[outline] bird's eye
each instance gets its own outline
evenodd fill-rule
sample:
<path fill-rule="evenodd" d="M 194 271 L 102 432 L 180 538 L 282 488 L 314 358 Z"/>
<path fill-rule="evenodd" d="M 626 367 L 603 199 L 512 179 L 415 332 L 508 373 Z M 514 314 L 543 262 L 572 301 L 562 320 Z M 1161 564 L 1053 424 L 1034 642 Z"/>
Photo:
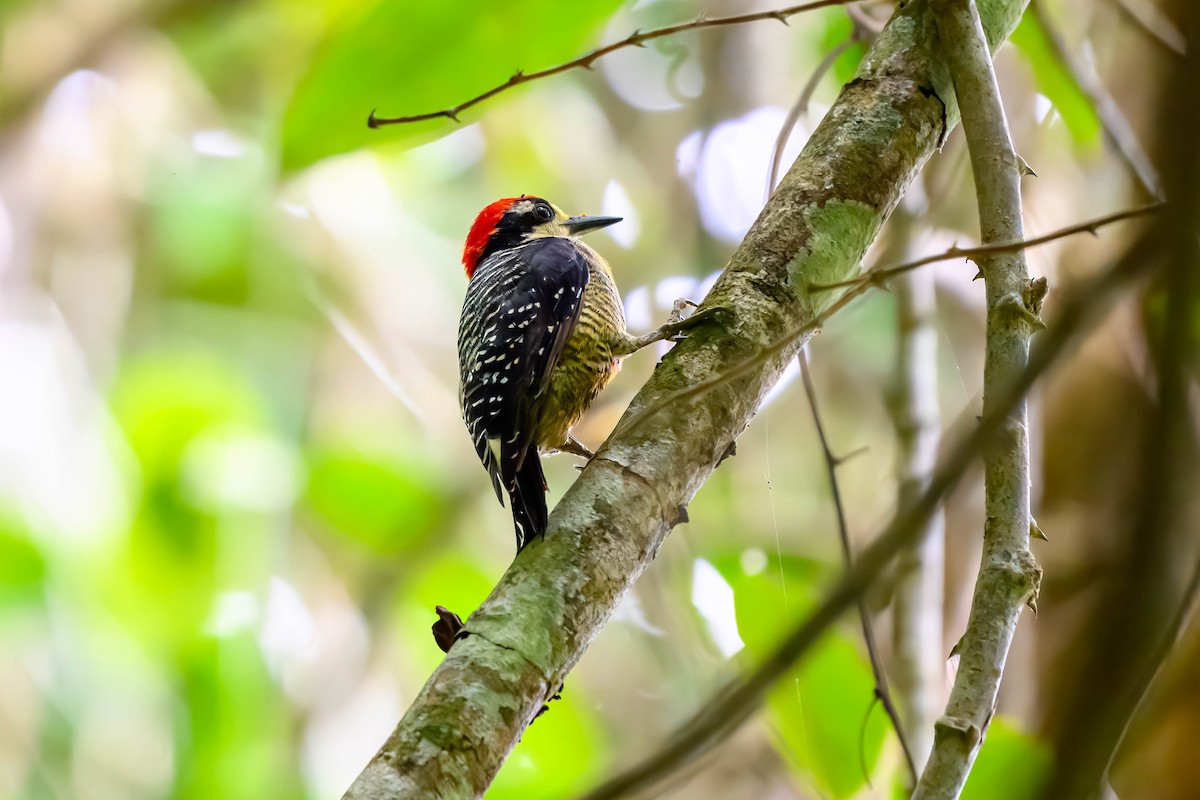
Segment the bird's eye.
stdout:
<path fill-rule="evenodd" d="M 548 221 L 554 218 L 555 214 L 551 207 L 545 204 L 539 204 L 534 207 L 533 212 L 536 219 L 542 222 Z"/>

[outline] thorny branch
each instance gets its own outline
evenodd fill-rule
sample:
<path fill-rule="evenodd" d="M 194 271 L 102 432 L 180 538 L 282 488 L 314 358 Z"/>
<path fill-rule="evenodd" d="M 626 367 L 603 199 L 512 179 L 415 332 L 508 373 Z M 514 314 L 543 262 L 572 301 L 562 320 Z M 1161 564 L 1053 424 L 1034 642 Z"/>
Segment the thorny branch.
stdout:
<path fill-rule="evenodd" d="M 702 14 L 692 21 L 643 32 L 636 31 L 625 38 L 597 49 L 575 60 L 542 70 L 528 73 L 517 71 L 505 82 L 452 107 L 433 112 L 389 118 L 376 117 L 374 110 L 369 114 L 367 125 L 373 129 L 388 125 L 412 123 L 445 117 L 459 123 L 459 114 L 468 109 L 514 87 L 576 69 L 591 69 L 595 61 L 616 51 L 631 47 L 644 47 L 647 42 L 686 31 L 741 24 L 755 21 L 774 20 L 786 24 L 790 17 L 803 12 L 822 8 L 845 5 L 853 0 L 813 0 L 806 3 L 798 4 L 775 10 L 723 17 L 709 18 Z"/>
<path fill-rule="evenodd" d="M 806 620 L 800 623 L 759 666 L 729 683 L 677 729 L 660 750 L 583 796 L 580 800 L 614 800 L 627 797 L 654 784 L 715 746 L 740 726 L 756 710 L 767 690 L 817 642 L 822 634 L 840 618 L 902 548 L 911 544 L 923 529 L 924 524 L 969 465 L 1004 426 L 1008 415 L 1023 399 L 1035 382 L 1053 365 L 1079 332 L 1095 319 L 1109 298 L 1139 273 L 1151 245 L 1143 239 L 1129 249 L 1114 266 L 1084 286 L 1059 308 L 1058 318 L 1039 339 L 1017 380 L 980 419 L 979 425 L 948 452 L 931 474 L 927 487 L 907 506 L 898 510 L 892 521 L 834 586 Z"/>
<path fill-rule="evenodd" d="M 802 349 L 797 356 L 801 371 L 802 381 L 822 450 L 835 511 L 840 542 L 847 569 L 854 567 L 854 557 L 850 541 L 846 517 L 837 476 L 837 468 L 841 460 L 832 453 L 818 408 L 816 391 L 812 380 L 806 351 Z M 909 773 L 914 784 L 919 778 L 913 755 L 897 710 L 888 687 L 888 681 L 879 656 L 877 642 L 869 611 L 863 597 L 859 595 L 857 605 L 864 640 L 875 685 L 875 697 L 880 703 L 889 719 L 899 741 Z"/>
<path fill-rule="evenodd" d="M 752 357 L 713 377 L 667 395 L 620 424 L 614 434 L 633 432 L 656 414 L 672 404 L 693 399 L 746 374 L 784 351 L 804 335 L 820 329 L 832 315 L 874 286 L 883 286 L 887 278 L 936 262 L 1019 251 L 1079 233 L 1095 233 L 1100 228 L 1116 222 L 1152 213 L 1163 207 L 1163 202 L 1125 210 L 1056 230 L 1034 238 L 967 248 L 953 247 L 946 251 L 901 264 L 869 270 L 857 279 L 827 284 L 812 284 L 809 291 L 824 291 L 846 287 L 847 291 L 811 322 L 776 340 Z"/>
<path fill-rule="evenodd" d="M 871 269 L 856 279 L 826 284 L 814 284 L 809 287 L 811 291 L 825 291 L 848 287 L 856 288 L 865 284 L 883 286 L 890 278 L 933 263 L 960 258 L 971 260 L 983 257 L 1037 247 L 1065 237 L 1081 233 L 1097 234 L 1098 229 L 1117 222 L 1156 212 L 1163 207 L 1162 201 L 1147 205 L 1116 212 L 1052 231 L 1042 235 L 1017 242 L 1003 242 L 963 248 L 955 246 L 946 251 L 899 264 Z"/>
<path fill-rule="evenodd" d="M 946 710 L 936 722 L 932 752 L 913 795 L 914 800 L 939 800 L 959 797 L 993 715 L 1006 661 L 1024 607 L 1036 611 L 1041 572 L 1029 547 L 1032 528 L 1029 443 L 1026 403 L 1022 400 L 1007 409 L 1002 427 L 983 454 L 984 494 L 983 547 L 967 625 L 958 647 L 959 665 Z M 1015 150 L 981 20 L 974 0 L 931 0 L 942 56 L 950 72 L 961 113 L 976 189 L 981 239 L 984 244 L 1024 238 L 1020 180 L 1030 172 Z M 1023 250 L 979 259 L 987 310 L 986 318 L 983 410 L 991 413 L 1009 385 L 1026 369 L 1032 335 L 1044 326 L 1039 315 L 1046 290 L 1046 279 L 1030 281 Z"/>

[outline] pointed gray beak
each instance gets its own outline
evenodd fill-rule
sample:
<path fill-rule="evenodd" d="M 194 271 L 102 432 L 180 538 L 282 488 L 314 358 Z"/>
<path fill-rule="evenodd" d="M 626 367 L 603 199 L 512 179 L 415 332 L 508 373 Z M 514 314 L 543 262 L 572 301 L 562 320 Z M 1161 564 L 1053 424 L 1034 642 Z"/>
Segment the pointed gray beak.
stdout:
<path fill-rule="evenodd" d="M 572 235 L 580 235 L 587 232 L 607 227 L 621 221 L 622 217 L 606 216 L 575 216 L 567 219 L 564 223 Z"/>

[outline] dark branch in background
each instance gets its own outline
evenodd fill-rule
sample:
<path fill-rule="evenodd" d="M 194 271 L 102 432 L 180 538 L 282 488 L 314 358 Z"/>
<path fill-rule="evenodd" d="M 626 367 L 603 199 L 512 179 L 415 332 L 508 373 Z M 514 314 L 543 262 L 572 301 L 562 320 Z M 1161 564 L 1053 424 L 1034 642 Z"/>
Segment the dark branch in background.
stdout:
<path fill-rule="evenodd" d="M 1090 613 L 1080 624 L 1073 648 L 1085 654 L 1065 705 L 1067 721 L 1054 744 L 1057 768 L 1042 796 L 1048 800 L 1080 800 L 1096 796 L 1125 729 L 1162 660 L 1171 649 L 1196 591 L 1197 573 L 1180 570 L 1198 557 L 1194 527 L 1198 445 L 1189 402 L 1189 373 L 1200 354 L 1200 333 L 1195 324 L 1195 310 L 1200 302 L 1200 247 L 1197 238 L 1200 209 L 1200 154 L 1195 147 L 1195 133 L 1200 127 L 1200 104 L 1180 101 L 1193 96 L 1200 74 L 1200 7 L 1192 0 L 1182 0 L 1173 9 L 1190 41 L 1188 56 L 1173 67 L 1158 99 L 1156 156 L 1163 169 L 1169 203 L 1151 233 L 1163 248 L 1157 281 L 1150 288 L 1144 316 L 1156 390 L 1155 405 L 1146 416 L 1136 472 L 1137 489 L 1125 515 L 1115 555 L 1118 565 Z"/>
<path fill-rule="evenodd" d="M 590 69 L 596 60 L 619 50 L 631 47 L 643 47 L 649 41 L 687 31 L 767 20 L 774 20 L 787 24 L 788 18 L 802 12 L 847 4 L 853 0 L 815 0 L 776 10 L 710 19 L 702 15 L 691 21 L 644 32 L 636 31 L 624 39 L 596 49 L 580 58 L 543 70 L 527 73 L 518 71 L 502 84 L 449 108 L 433 112 L 390 118 L 377 117 L 373 110 L 369 116 L 368 127 L 377 128 L 387 125 L 412 123 L 445 117 L 458 123 L 460 113 L 501 93 L 514 87 L 575 69 Z"/>
<path fill-rule="evenodd" d="M 1181 56 L 1186 54 L 1187 44 L 1181 32 L 1152 0 L 1111 0 L 1114 4 L 1150 36 L 1175 54 Z"/>
<path fill-rule="evenodd" d="M 847 569 L 853 568 L 854 560 L 843 503 L 837 477 L 837 468 L 841 460 L 834 456 L 828 441 L 818 408 L 816 391 L 812 381 L 806 352 L 803 348 L 796 356 L 799 362 L 804 389 L 808 399 L 814 423 L 822 450 L 835 511 L 840 542 Z M 862 631 L 875 684 L 875 698 L 879 701 L 888 717 L 899 741 L 913 784 L 918 780 L 917 768 L 898 713 L 888 688 L 887 678 L 879 657 L 877 643 L 867 604 L 861 594 L 857 597 L 857 605 Z"/>
<path fill-rule="evenodd" d="M 810 323 L 773 342 L 755 355 L 724 372 L 668 395 L 623 421 L 615 432 L 632 433 L 657 413 L 678 402 L 693 399 L 743 376 L 786 350 L 804 335 L 820 329 L 832 315 L 874 286 L 883 286 L 887 279 L 928 264 L 955 259 L 1015 252 L 1031 247 L 1043 245 L 1057 239 L 1084 232 L 1095 233 L 1098 228 L 1120 221 L 1152 213 L 1163 207 L 1162 202 L 1151 205 L 1118 212 L 1057 230 L 1031 239 L 965 248 L 954 247 L 946 251 L 901 264 L 868 270 L 861 278 L 827 284 L 814 284 L 809 287 L 814 292 L 845 288 L 849 289 Z"/>
<path fill-rule="evenodd" d="M 1157 198 L 1162 196 L 1162 188 L 1158 174 L 1122 111 L 1109 93 L 1092 67 L 1074 55 L 1042 7 L 1043 0 L 1032 0 L 1030 10 L 1045 34 L 1057 59 L 1083 94 L 1088 98 L 1099 120 L 1106 139 L 1126 163 L 1149 195 Z"/>
<path fill-rule="evenodd" d="M 1082 233 L 1096 234 L 1099 228 L 1124 220 L 1156 212 L 1163 207 L 1162 201 L 1145 206 L 1124 210 L 1055 230 L 1039 236 L 1025 239 L 1019 242 L 1004 242 L 964 248 L 953 247 L 946 251 L 899 264 L 871 269 L 858 278 L 850 280 L 826 284 L 815 284 L 809 287 L 814 291 L 825 291 L 843 288 L 857 288 L 864 285 L 882 286 L 891 278 L 929 264 L 960 258 L 971 260 L 1040 246 L 1065 237 Z"/>
<path fill-rule="evenodd" d="M 800 623 L 759 666 L 728 684 L 679 727 L 663 747 L 638 764 L 586 794 L 580 800 L 612 800 L 629 797 L 657 783 L 727 738 L 759 707 L 768 689 L 798 661 L 861 595 L 899 551 L 916 540 L 925 523 L 973 460 L 1001 431 L 1011 410 L 1017 406 L 1037 380 L 1054 364 L 1085 325 L 1094 322 L 1112 294 L 1136 276 L 1151 247 L 1145 239 L 1129 249 L 1115 265 L 1085 285 L 1059 308 L 1058 317 L 1036 343 L 1025 369 L 969 435 L 950 449 L 930 476 L 929 484 L 910 506 L 899 509 L 889 525 L 860 556 L 856 563 L 831 589 L 809 618 Z"/>
<path fill-rule="evenodd" d="M 1007 658 L 1023 609 L 1027 605 L 1035 611 L 1042 572 L 1030 550 L 1031 512 L 1030 448 L 1026 405 L 1023 400 L 1007 409 L 1002 428 L 983 453 L 984 490 L 983 548 L 967 625 L 958 646 L 959 666 L 945 711 L 935 724 L 933 749 L 913 796 L 914 800 L 939 800 L 959 797 L 993 716 Z M 937 26 L 939 47 L 950 72 L 961 113 L 976 190 L 981 239 L 984 245 L 1024 238 L 1020 180 L 1029 172 L 1013 145 L 986 37 L 974 0 L 930 0 Z M 1039 315 L 1047 287 L 1045 278 L 1030 281 L 1023 251 L 988 256 L 977 261 L 984 280 L 986 314 L 983 410 L 988 415 L 1012 383 L 1026 370 L 1032 334 L 1044 326 Z"/>

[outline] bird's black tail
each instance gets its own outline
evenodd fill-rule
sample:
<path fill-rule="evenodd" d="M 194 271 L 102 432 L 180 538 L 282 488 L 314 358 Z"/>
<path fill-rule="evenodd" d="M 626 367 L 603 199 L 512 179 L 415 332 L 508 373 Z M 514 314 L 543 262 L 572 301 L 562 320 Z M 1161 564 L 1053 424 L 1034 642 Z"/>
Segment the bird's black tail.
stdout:
<path fill-rule="evenodd" d="M 535 538 L 544 536 L 547 526 L 548 513 L 546 497 L 547 486 L 539 456 L 535 448 L 530 448 L 510 484 L 509 493 L 514 520 L 518 553 Z"/>

